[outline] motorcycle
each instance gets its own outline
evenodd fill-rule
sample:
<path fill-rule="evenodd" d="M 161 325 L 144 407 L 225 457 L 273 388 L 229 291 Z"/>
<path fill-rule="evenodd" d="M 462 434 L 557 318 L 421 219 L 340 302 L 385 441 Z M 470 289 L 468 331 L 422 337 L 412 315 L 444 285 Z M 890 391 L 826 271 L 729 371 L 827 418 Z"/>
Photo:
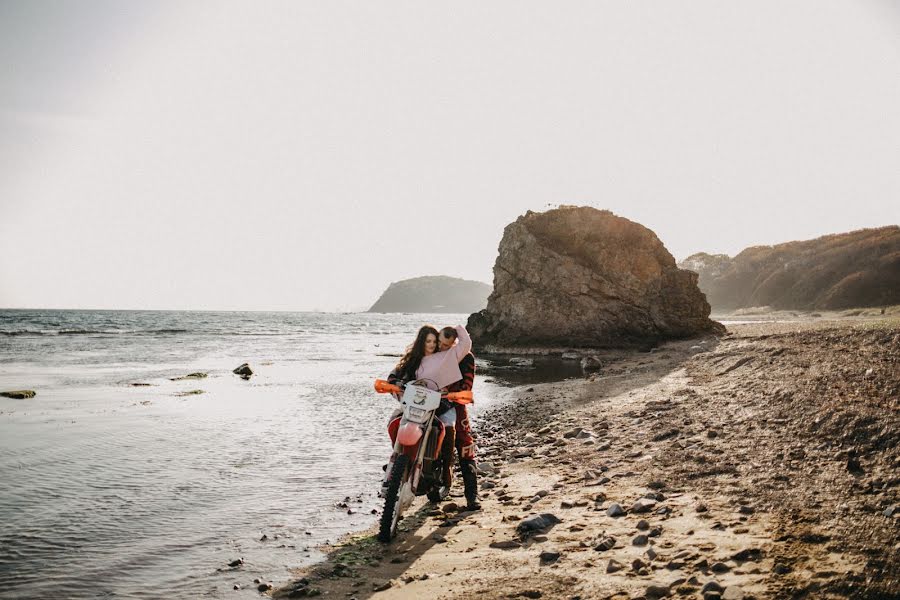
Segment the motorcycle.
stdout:
<path fill-rule="evenodd" d="M 444 393 L 430 389 L 418 381 L 409 382 L 403 387 L 381 380 L 375 380 L 375 390 L 379 393 L 390 393 L 400 396 L 403 414 L 392 419 L 388 427 L 389 434 L 394 445 L 392 455 L 387 466 L 382 492 L 385 502 L 379 528 L 378 539 L 387 544 L 396 535 L 397 525 L 404 511 L 409 507 L 416 496 L 427 495 L 432 502 L 440 501 L 449 491 L 443 485 L 443 444 L 446 433 L 444 424 L 435 416 L 443 399 L 452 403 L 467 404 L 472 402 L 472 391 Z"/>

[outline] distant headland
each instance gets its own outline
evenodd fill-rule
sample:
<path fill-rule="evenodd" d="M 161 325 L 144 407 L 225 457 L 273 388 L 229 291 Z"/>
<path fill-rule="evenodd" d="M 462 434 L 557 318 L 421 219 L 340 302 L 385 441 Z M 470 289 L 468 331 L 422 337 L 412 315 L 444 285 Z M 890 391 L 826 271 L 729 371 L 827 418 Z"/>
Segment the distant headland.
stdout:
<path fill-rule="evenodd" d="M 422 313 L 470 313 L 479 311 L 487 305 L 487 299 L 493 288 L 486 283 L 445 276 L 424 276 L 391 283 L 367 312 L 388 313 L 401 313 L 405 312 Z"/>

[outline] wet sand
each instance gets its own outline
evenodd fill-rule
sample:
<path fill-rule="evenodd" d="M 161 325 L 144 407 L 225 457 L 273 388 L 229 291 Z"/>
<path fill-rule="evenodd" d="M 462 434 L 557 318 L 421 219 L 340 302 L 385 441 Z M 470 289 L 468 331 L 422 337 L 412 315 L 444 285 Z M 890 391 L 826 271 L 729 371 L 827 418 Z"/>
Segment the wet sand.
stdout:
<path fill-rule="evenodd" d="M 479 418 L 482 512 L 458 512 L 459 496 L 440 506 L 417 502 L 402 523 L 398 539 L 387 547 L 375 541 L 371 532 L 349 538 L 329 550 L 326 562 L 296 572 L 297 579 L 273 593 L 276 597 L 391 598 L 728 598 L 900 598 L 900 318 L 891 316 L 732 324 L 726 336 L 669 343 L 650 353 L 607 353 L 600 372 L 588 378 L 518 387 L 515 401 L 493 409 Z M 523 522 L 539 514 L 552 514 L 559 522 L 540 530 L 523 533 Z"/>

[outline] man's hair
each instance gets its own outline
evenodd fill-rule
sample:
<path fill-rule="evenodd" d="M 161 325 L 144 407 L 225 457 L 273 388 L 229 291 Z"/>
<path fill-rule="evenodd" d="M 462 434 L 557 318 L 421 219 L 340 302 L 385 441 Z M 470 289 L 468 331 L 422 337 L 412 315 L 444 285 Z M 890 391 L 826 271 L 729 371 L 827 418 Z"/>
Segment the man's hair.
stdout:
<path fill-rule="evenodd" d="M 458 336 L 456 329 L 448 326 L 440 330 L 440 334 L 445 338 L 450 339 L 456 339 Z"/>

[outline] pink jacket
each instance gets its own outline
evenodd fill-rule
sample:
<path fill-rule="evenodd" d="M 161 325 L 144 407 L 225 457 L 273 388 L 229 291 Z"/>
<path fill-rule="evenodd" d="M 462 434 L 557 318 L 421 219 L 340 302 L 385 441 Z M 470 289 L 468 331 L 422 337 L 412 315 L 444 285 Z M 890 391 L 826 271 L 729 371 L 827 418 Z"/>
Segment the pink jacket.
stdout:
<path fill-rule="evenodd" d="M 457 343 L 450 349 L 424 357 L 416 373 L 416 379 L 425 379 L 433 381 L 439 388 L 443 388 L 463 378 L 458 364 L 472 349 L 472 341 L 467 331 L 461 324 L 455 327 L 457 334 Z"/>

